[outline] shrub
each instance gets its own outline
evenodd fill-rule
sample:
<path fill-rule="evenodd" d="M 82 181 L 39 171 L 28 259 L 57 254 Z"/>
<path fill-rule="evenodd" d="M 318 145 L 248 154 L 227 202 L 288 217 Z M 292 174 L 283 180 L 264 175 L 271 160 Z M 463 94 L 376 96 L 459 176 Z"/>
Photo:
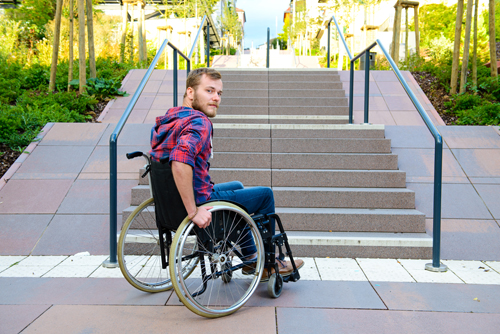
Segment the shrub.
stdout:
<path fill-rule="evenodd" d="M 500 104 L 494 103 L 492 104 L 487 104 L 480 106 L 476 106 L 475 108 L 468 110 L 462 110 L 458 111 L 457 115 L 459 116 L 456 123 L 458 125 L 496 125 L 500 124 Z"/>
<path fill-rule="evenodd" d="M 483 99 L 477 95 L 473 95 L 465 93 L 466 94 L 461 94 L 453 96 L 450 102 L 445 102 L 445 106 L 450 108 L 454 111 L 459 111 L 472 109 L 475 107 L 480 106 L 484 104 Z"/>

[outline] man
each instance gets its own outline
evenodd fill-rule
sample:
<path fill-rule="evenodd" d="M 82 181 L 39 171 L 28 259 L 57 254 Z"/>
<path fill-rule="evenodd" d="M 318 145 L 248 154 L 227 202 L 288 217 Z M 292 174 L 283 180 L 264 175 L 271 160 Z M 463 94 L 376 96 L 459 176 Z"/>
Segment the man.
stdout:
<path fill-rule="evenodd" d="M 237 181 L 215 185 L 210 181 L 208 161 L 212 154 L 212 123 L 209 118 L 215 117 L 221 100 L 223 86 L 220 73 L 212 68 L 200 68 L 189 73 L 186 82 L 186 89 L 182 106 L 169 109 L 165 116 L 158 117 L 152 131 L 151 144 L 152 148 L 150 152 L 152 160 L 158 162 L 168 159 L 176 186 L 188 215 L 189 219 L 201 229 L 210 225 L 211 217 L 210 207 L 198 207 L 197 204 L 212 199 L 229 200 L 237 202 L 246 207 L 250 214 L 269 214 L 275 212 L 273 193 L 271 189 L 266 187 L 254 187 L 245 189 L 241 183 Z M 255 258 L 256 248 L 253 240 L 249 234 L 249 239 L 244 241 L 250 246 L 241 251 L 248 260 Z M 292 266 L 290 262 L 278 260 L 281 275 L 288 275 L 292 273 Z M 298 269 L 303 266 L 303 261 L 296 259 L 295 263 Z M 271 223 L 271 233 L 275 235 L 275 226 Z"/>

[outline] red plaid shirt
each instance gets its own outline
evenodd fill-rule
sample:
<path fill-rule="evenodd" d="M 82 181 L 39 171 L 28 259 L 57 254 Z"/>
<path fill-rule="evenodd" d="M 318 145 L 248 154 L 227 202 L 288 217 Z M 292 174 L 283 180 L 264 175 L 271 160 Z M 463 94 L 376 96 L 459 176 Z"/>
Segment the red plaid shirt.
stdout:
<path fill-rule="evenodd" d="M 193 177 L 193 186 L 195 197 L 197 203 L 203 202 L 209 199 L 213 191 L 213 185 L 208 174 L 210 165 L 208 161 L 211 153 L 212 124 L 208 117 L 202 112 L 186 107 L 181 106 L 169 109 L 165 115 L 156 118 L 156 123 L 152 129 L 151 138 L 151 149 L 150 154 L 152 159 L 158 162 L 167 158 L 169 162 L 174 161 L 178 161 L 187 164 L 194 168 Z"/>

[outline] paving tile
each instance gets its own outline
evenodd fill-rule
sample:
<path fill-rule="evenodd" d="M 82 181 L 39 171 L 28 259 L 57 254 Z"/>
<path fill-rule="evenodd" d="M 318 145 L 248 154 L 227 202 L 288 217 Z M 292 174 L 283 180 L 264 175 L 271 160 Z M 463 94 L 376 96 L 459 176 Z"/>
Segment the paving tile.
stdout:
<path fill-rule="evenodd" d="M 0 322 L 2 325 L 2 333 L 19 333 L 29 325 L 47 310 L 52 306 L 50 305 L 0 305 Z"/>
<path fill-rule="evenodd" d="M 32 266 L 21 266 L 17 265 L 9 268 L 5 270 L 0 273 L 0 277 L 29 277 L 31 278 L 36 277 L 40 277 L 42 276 L 53 268 L 53 266 L 46 265 Z"/>
<path fill-rule="evenodd" d="M 119 268 L 107 268 L 100 266 L 102 267 L 97 268 L 90 276 L 92 278 L 123 278 L 123 274 Z"/>
<path fill-rule="evenodd" d="M 316 263 L 314 258 L 310 258 L 302 257 L 301 258 L 304 262 L 304 266 L 299 270 L 301 280 L 321 280 Z"/>
<path fill-rule="evenodd" d="M 500 261 L 500 243 L 497 241 L 500 240 L 500 229 L 497 223 L 493 220 L 470 220 L 448 219 L 442 219 L 441 224 L 441 258 L 452 260 L 475 260 L 479 259 Z M 433 223 L 432 219 L 426 219 L 426 230 L 432 235 Z"/>
<path fill-rule="evenodd" d="M 75 255 L 67 257 L 64 261 L 59 264 L 58 266 L 98 266 L 102 264 L 109 256 L 105 255 L 93 255 L 87 254 L 89 255 Z"/>
<path fill-rule="evenodd" d="M 410 98 L 406 95 L 407 96 L 390 96 L 384 95 L 384 99 L 387 106 L 388 110 L 403 111 L 416 111 L 416 109 L 413 103 Z"/>
<path fill-rule="evenodd" d="M 425 126 L 425 123 L 422 118 L 417 112 L 409 111 L 397 111 L 391 110 L 392 117 L 394 118 L 396 125 L 401 126 Z"/>
<path fill-rule="evenodd" d="M 173 101 L 173 97 L 170 93 L 166 95 L 157 95 L 151 105 L 148 109 L 162 109 L 166 110 L 173 107 L 174 105 Z M 178 105 L 182 105 L 183 98 L 183 94 L 184 94 L 183 90 L 179 90 L 178 99 Z M 162 85 L 160 88 L 159 92 L 168 92 L 168 88 Z"/>
<path fill-rule="evenodd" d="M 136 151 L 149 152 L 151 146 L 118 146 L 117 151 L 117 169 L 118 173 L 137 173 L 144 165 L 146 161 L 142 158 L 138 158 L 130 160 L 126 159 L 126 153 L 128 153 Z M 109 147 L 103 146 L 97 146 L 88 160 L 82 171 L 84 173 L 103 173 L 109 175 L 110 171 L 109 162 Z"/>
<path fill-rule="evenodd" d="M 26 256 L 0 256 L 0 266 L 6 266 L 8 267 L 26 258 Z"/>
<path fill-rule="evenodd" d="M 51 222 L 33 251 L 33 255 L 72 255 L 81 252 L 87 251 L 91 254 L 96 255 L 102 255 L 109 254 L 109 215 L 55 215 Z M 117 221 L 121 222 L 121 216 L 119 216 Z M 117 230 L 121 228 L 120 222 Z"/>
<path fill-rule="evenodd" d="M 385 137 L 391 139 L 391 146 L 394 148 L 435 148 L 435 142 L 433 136 L 425 126 L 385 126 Z M 444 144 L 442 148 L 446 148 Z"/>
<path fill-rule="evenodd" d="M 64 179 L 75 179 L 81 170 L 94 149 L 94 146 L 38 146 L 23 163 L 12 179 L 55 179 L 59 178 Z"/>
<path fill-rule="evenodd" d="M 433 181 L 434 171 L 434 163 L 435 153 L 434 149 L 410 148 L 393 148 L 392 152 L 398 155 L 398 169 L 406 172 L 407 178 L 419 176 L 430 177 Z M 455 177 L 466 178 L 466 176 L 458 162 L 457 162 L 449 149 L 443 149 L 443 168 L 442 173 L 443 177 Z"/>
<path fill-rule="evenodd" d="M 473 184 L 496 184 L 496 185 L 500 184 L 500 177 L 470 177 L 470 182 Z"/>
<path fill-rule="evenodd" d="M 109 213 L 109 193 L 110 189 L 109 180 L 76 180 L 56 213 L 80 214 Z M 131 189 L 137 185 L 139 181 L 135 180 L 117 180 L 117 212 L 121 213 L 125 209 L 130 206 L 131 194 Z"/>
<path fill-rule="evenodd" d="M 393 71 L 377 71 L 373 70 L 375 71 L 370 71 L 370 74 L 377 83 L 382 82 L 391 82 L 391 81 L 395 82 L 399 82 L 399 80 Z"/>
<path fill-rule="evenodd" d="M 500 177 L 500 149 L 452 149 L 453 153 L 467 175 L 471 177 Z"/>
<path fill-rule="evenodd" d="M 354 84 L 353 88 L 353 92 L 354 96 L 364 96 L 365 86 L 365 82 L 355 81 Z M 372 81 L 370 82 L 369 91 L 369 95 L 372 96 L 381 96 L 381 91 L 378 86 L 376 82 Z M 345 82 L 344 86 L 343 84 L 343 89 L 345 90 L 347 97 L 349 94 L 350 84 L 349 82 Z"/>
<path fill-rule="evenodd" d="M 229 332 L 237 331 L 242 334 L 249 333 L 276 334 L 276 317 L 274 307 L 243 308 L 230 316 L 210 320 L 196 315 L 183 306 L 171 306 L 167 307 L 161 306 L 104 306 L 82 305 L 60 306 L 56 305 L 46 312 L 26 329 L 24 333 L 44 332 L 48 329 L 55 333 L 87 333 L 91 332 L 104 333 L 161 333 L 165 332 L 172 333 L 197 333 L 218 334 L 222 331 Z"/>
<path fill-rule="evenodd" d="M 150 146 L 150 139 L 152 126 L 149 124 L 126 124 L 121 131 L 117 141 L 118 146 Z M 100 140 L 98 145 L 109 146 L 110 138 L 111 134 L 115 131 L 115 126 L 110 125 L 105 132 Z"/>
<path fill-rule="evenodd" d="M 384 96 L 407 96 L 407 94 L 403 87 L 399 81 L 380 81 L 376 80 L 380 91 Z"/>
<path fill-rule="evenodd" d="M 1 272 L 9 268 L 9 266 L 1 265 L 0 266 L 0 272 Z"/>
<path fill-rule="evenodd" d="M 145 124 L 149 124 L 151 128 L 155 124 L 156 120 L 157 117 L 164 116 L 166 112 L 166 109 L 151 109 L 146 116 L 143 123 Z"/>
<path fill-rule="evenodd" d="M 415 284 L 411 283 L 389 282 L 372 282 L 378 294 L 390 310 L 434 311 L 441 312 L 500 313 L 500 303 L 498 303 L 500 296 L 500 285 L 466 284 L 445 284 L 421 283 Z"/>
<path fill-rule="evenodd" d="M 43 277 L 67 277 L 65 278 L 79 277 L 83 278 L 88 277 L 95 271 L 98 269 L 98 266 L 85 266 L 81 265 L 77 266 L 60 266 L 55 267 L 43 275 Z"/>
<path fill-rule="evenodd" d="M 500 274 L 490 268 L 486 265 L 480 261 L 451 261 L 443 260 L 442 262 L 452 271 L 463 280 L 466 284 L 500 284 Z"/>
<path fill-rule="evenodd" d="M 397 125 L 396 124 L 392 115 L 389 111 L 370 111 L 369 113 L 369 117 L 368 122 L 372 124 Z M 359 124 L 364 123 L 364 112 L 362 111 L 353 111 L 353 123 L 355 124 Z"/>
<path fill-rule="evenodd" d="M 343 258 L 317 258 L 315 259 L 322 281 L 366 281 L 368 280 L 356 261 L 355 259 Z"/>
<path fill-rule="evenodd" d="M 0 227 L 2 231 L 0 234 L 0 255 L 29 255 L 35 246 L 37 242 L 48 225 L 53 216 L 54 215 L 23 215 L 19 214 L 15 215 L 4 215 L 0 215 Z M 0 265 L 4 263 L 3 261 L 9 261 L 7 258 L 15 259 L 17 257 L 10 257 L 0 257 Z M 17 260 L 9 264 L 9 265 L 17 261 Z M 1 258 L 6 258 L 5 260 Z"/>
<path fill-rule="evenodd" d="M 490 267 L 494 269 L 492 270 L 498 271 L 496 272 L 500 273 L 500 262 L 496 261 L 483 261 Z"/>
<path fill-rule="evenodd" d="M 442 218 L 457 219 L 491 219 L 493 218 L 484 203 L 471 184 L 442 184 Z M 433 203 L 434 185 L 421 183 L 407 183 L 407 189 L 415 191 L 415 197 L 416 209 L 426 214 L 427 217 L 433 217 Z"/>
<path fill-rule="evenodd" d="M 319 333 L 335 333 L 344 334 L 360 333 L 383 334 L 398 334 L 402 333 L 425 334 L 432 332 L 453 334 L 458 333 L 496 333 L 500 324 L 500 317 L 496 314 L 472 314 L 445 312 L 382 311 L 378 310 L 348 310 L 293 308 L 277 308 L 277 325 L 279 334 L 292 333 L 312 334 Z"/>
<path fill-rule="evenodd" d="M 456 274 L 449 270 L 445 272 L 432 272 L 425 269 L 425 265 L 432 262 L 432 260 L 424 260 L 402 259 L 397 259 L 401 264 L 409 273 L 413 277 L 417 283 L 464 283 Z"/>
<path fill-rule="evenodd" d="M 39 144 L 40 146 L 49 145 L 53 145 L 60 146 L 64 145 L 77 146 L 95 146 L 101 138 L 101 137 L 108 126 L 108 124 L 96 123 L 55 123 L 48 133 L 47 133 Z"/>
<path fill-rule="evenodd" d="M 398 261 L 394 259 L 374 259 L 358 258 L 356 260 L 364 273 L 370 281 L 403 282 L 416 282 L 408 273 Z"/>
<path fill-rule="evenodd" d="M 500 219 L 500 189 L 499 185 L 493 184 L 476 184 L 475 187 L 491 213 L 495 219 Z"/>
<path fill-rule="evenodd" d="M 486 126 L 440 126 L 438 129 L 444 138 L 449 147 L 453 149 L 458 148 L 500 148 L 500 137 L 492 127 Z"/>
<path fill-rule="evenodd" d="M 67 259 L 67 256 L 30 256 L 28 257 L 27 257 L 18 264 L 18 266 L 50 266 L 54 267 L 54 266 L 58 265 L 66 259 Z"/>
<path fill-rule="evenodd" d="M 17 213 L 22 214 L 51 213 L 55 213 L 60 205 L 74 180 L 11 180 L 0 190 L 0 213 Z M 34 189 L 39 189 L 44 191 L 34 191 Z"/>
<path fill-rule="evenodd" d="M 115 124 L 119 122 L 125 111 L 125 108 L 112 108 L 108 109 L 106 115 L 100 120 L 104 123 L 113 123 L 108 125 L 114 129 Z M 139 124 L 143 123 L 146 116 L 149 110 L 150 109 L 138 109 L 134 108 L 130 114 L 127 120 L 127 124 L 139 123 Z M 109 143 L 109 135 L 107 138 Z"/>
<path fill-rule="evenodd" d="M 385 111 L 389 110 L 385 101 L 383 97 L 374 96 L 370 96 L 372 97 L 369 97 L 369 111 Z M 356 95 L 353 99 L 353 110 L 364 110 L 364 97 L 356 97 Z"/>
<path fill-rule="evenodd" d="M 166 301 L 171 295 L 172 291 L 161 293 L 152 294 L 143 292 L 133 287 L 123 278 L 119 279 L 109 278 L 111 279 L 75 278 L 46 278 L 42 277 L 37 279 L 29 278 L 0 278 L 0 304 L 7 305 L 20 304 L 43 305 L 47 304 L 66 305 L 77 305 L 81 304 L 102 305 L 164 305 Z"/>
<path fill-rule="evenodd" d="M 368 282 L 351 282 L 329 281 L 304 281 L 300 280 L 296 282 L 285 283 L 280 298 L 274 299 L 270 298 L 267 293 L 267 284 L 263 283 L 258 286 L 250 300 L 244 305 L 248 307 L 252 306 L 265 307 L 271 306 L 286 307 L 298 307 L 356 308 L 379 309 L 385 309 L 384 305 L 375 293 L 373 289 Z M 166 305 L 178 304 L 180 303 L 177 298 L 171 298 Z"/>

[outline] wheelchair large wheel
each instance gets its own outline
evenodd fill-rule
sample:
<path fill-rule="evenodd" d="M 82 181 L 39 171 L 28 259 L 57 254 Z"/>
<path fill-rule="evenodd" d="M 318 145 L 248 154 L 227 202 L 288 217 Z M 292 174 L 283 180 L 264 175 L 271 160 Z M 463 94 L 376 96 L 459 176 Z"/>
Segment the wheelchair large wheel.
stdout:
<path fill-rule="evenodd" d="M 196 314 L 210 318 L 214 318 L 228 315 L 241 308 L 254 292 L 261 278 L 265 260 L 263 242 L 257 226 L 250 216 L 240 208 L 230 203 L 222 202 L 210 202 L 205 206 L 212 206 L 212 224 L 207 228 L 202 230 L 197 228 L 187 217 L 177 230 L 171 248 L 169 268 L 171 277 L 175 277 L 173 283 L 175 292 L 184 305 Z M 194 272 L 189 278 L 179 275 L 182 269 L 181 261 L 185 253 L 189 253 L 191 249 L 190 240 L 196 236 L 199 243 L 199 261 Z M 242 260 L 241 248 L 246 246 L 241 237 L 252 234 L 257 250 L 257 257 L 253 264 L 256 270 L 246 269 L 247 275 L 243 275 L 242 268 L 252 263 Z M 202 244 L 202 239 L 209 240 Z M 197 234 L 208 234 L 203 236 Z"/>
<path fill-rule="evenodd" d="M 156 225 L 155 210 L 155 204 L 153 198 L 150 198 L 137 207 L 128 218 L 123 226 L 118 242 L 118 260 L 121 271 L 126 280 L 137 289 L 148 292 L 158 292 L 170 290 L 172 285 L 168 268 L 164 269 L 162 267 L 159 233 Z M 183 275 L 187 277 L 194 269 L 198 258 L 192 257 L 183 261 Z M 191 244 L 187 243 L 185 248 L 191 247 L 191 253 L 195 253 L 197 245 L 194 241 Z M 164 240 L 165 252 L 165 257 L 168 253 L 166 240 Z"/>

